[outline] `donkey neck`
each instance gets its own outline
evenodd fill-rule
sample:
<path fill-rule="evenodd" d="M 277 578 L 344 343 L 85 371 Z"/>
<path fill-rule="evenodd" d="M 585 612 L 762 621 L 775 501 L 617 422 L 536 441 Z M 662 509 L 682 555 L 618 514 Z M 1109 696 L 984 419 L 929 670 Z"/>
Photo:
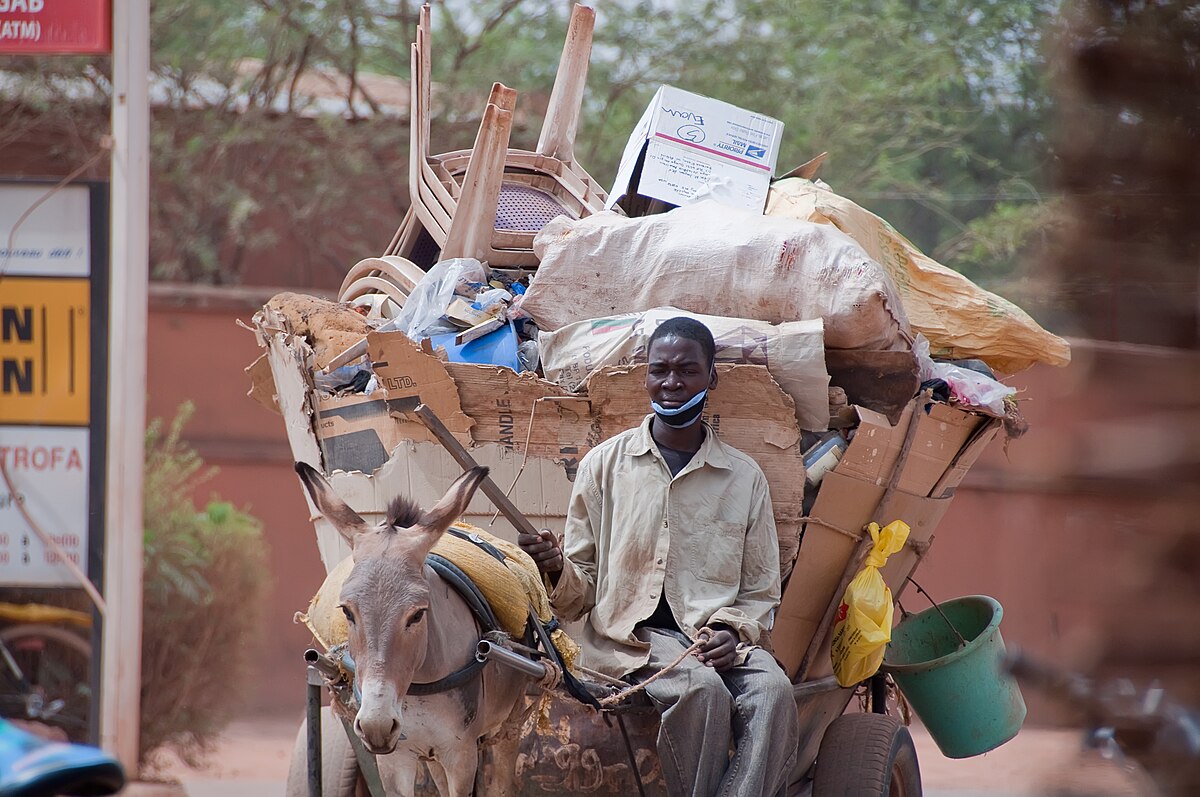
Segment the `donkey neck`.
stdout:
<path fill-rule="evenodd" d="M 427 683 L 440 679 L 460 668 L 473 658 L 479 639 L 479 632 L 473 612 L 454 588 L 426 565 L 424 571 L 429 587 L 429 605 L 427 641 L 425 657 L 415 671 L 413 681 L 419 683 Z"/>

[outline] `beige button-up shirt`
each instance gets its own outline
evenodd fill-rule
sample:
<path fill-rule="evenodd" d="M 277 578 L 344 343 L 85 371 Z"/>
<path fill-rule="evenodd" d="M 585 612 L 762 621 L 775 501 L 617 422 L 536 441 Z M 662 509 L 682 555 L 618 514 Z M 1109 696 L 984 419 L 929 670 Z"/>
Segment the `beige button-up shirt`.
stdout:
<path fill-rule="evenodd" d="M 702 626 L 720 622 L 734 628 L 743 643 L 757 643 L 780 599 L 778 545 L 767 480 L 751 457 L 722 443 L 709 426 L 702 447 L 674 478 L 650 434 L 651 415 L 638 427 L 615 436 L 588 452 L 579 465 L 565 527 L 564 567 L 550 596 L 553 608 L 563 619 L 574 620 L 586 615 L 583 664 L 617 678 L 646 664 L 650 648 L 633 637 L 634 625 L 652 614 L 662 593 L 683 632 L 692 638 Z"/>

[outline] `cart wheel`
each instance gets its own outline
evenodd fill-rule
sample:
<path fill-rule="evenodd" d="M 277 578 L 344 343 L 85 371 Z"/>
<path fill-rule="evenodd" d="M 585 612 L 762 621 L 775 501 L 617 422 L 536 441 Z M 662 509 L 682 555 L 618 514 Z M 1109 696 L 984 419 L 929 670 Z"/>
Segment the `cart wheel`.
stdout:
<path fill-rule="evenodd" d="M 909 731 L 894 717 L 868 713 L 843 715 L 831 724 L 823 736 L 818 753 L 812 793 L 815 797 L 921 797 L 922 789 L 916 751 Z"/>
<path fill-rule="evenodd" d="M 358 766 L 355 754 L 341 722 L 328 707 L 322 707 L 321 714 L 322 797 L 355 797 L 359 774 Z M 307 720 L 301 723 L 290 763 L 285 792 L 286 797 L 309 797 L 307 774 Z"/>

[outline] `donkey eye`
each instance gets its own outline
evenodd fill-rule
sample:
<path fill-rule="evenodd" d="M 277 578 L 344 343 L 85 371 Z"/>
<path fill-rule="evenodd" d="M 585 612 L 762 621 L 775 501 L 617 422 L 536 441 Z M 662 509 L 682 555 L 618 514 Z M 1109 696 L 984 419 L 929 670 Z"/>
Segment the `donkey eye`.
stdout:
<path fill-rule="evenodd" d="M 420 608 L 411 615 L 406 622 L 406 628 L 411 628 L 423 619 L 428 609 L 424 608 Z"/>
<path fill-rule="evenodd" d="M 349 623 L 353 624 L 355 621 L 353 614 L 350 608 L 347 605 L 343 604 L 338 607 L 342 610 L 345 617 Z"/>

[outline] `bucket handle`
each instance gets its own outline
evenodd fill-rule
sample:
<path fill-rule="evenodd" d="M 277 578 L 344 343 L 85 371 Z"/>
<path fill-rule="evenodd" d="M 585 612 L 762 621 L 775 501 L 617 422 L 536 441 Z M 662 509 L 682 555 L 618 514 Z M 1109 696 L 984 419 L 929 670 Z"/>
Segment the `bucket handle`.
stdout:
<path fill-rule="evenodd" d="M 910 576 L 906 579 L 915 587 L 917 591 L 928 599 L 934 609 L 950 628 L 958 640 L 959 648 L 967 646 L 967 642 L 958 630 L 948 618 L 940 607 L 923 587 Z M 908 613 L 904 611 L 901 605 L 902 614 L 906 616 Z"/>

